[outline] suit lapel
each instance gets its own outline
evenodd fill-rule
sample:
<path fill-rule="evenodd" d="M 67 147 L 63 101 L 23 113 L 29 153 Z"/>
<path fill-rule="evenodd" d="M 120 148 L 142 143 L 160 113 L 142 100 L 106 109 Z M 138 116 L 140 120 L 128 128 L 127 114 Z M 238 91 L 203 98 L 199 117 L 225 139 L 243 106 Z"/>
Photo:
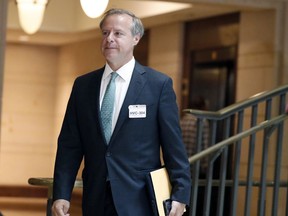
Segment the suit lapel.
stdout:
<path fill-rule="evenodd" d="M 135 103 L 147 80 L 145 74 L 144 66 L 143 68 L 139 63 L 136 62 L 135 66 L 130 83 L 122 106 L 120 111 L 116 125 L 113 133 L 111 138 L 111 142 L 113 142 L 114 137 L 115 137 L 125 121 L 128 119 L 128 106 L 131 105 L 135 104 Z"/>
<path fill-rule="evenodd" d="M 92 78 L 90 84 L 91 86 L 92 87 L 87 89 L 91 89 L 90 93 L 90 101 L 92 109 L 93 119 L 95 119 L 97 124 L 97 126 L 103 134 L 103 132 L 102 127 L 100 121 L 100 115 L 99 102 L 100 90 L 102 75 L 103 77 L 104 68 L 101 68 L 95 72 L 95 75 L 93 79 Z"/>

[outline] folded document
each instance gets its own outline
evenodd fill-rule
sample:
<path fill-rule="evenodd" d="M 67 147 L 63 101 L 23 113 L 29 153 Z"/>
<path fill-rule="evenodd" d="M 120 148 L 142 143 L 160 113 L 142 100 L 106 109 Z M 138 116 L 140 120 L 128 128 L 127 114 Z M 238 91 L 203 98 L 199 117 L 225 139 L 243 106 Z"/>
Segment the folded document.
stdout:
<path fill-rule="evenodd" d="M 150 173 L 148 180 L 148 188 L 151 198 L 151 202 L 154 213 L 155 216 L 167 216 L 169 213 L 171 209 L 171 202 L 170 198 L 171 192 L 171 186 L 169 178 L 167 171 L 165 167 L 158 169 L 151 172 Z"/>

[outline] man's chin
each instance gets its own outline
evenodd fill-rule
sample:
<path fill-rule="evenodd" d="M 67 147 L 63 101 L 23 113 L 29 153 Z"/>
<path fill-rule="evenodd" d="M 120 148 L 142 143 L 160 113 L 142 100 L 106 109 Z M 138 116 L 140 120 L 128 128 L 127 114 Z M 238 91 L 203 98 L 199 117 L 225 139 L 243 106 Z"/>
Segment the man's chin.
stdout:
<path fill-rule="evenodd" d="M 104 56 L 107 60 L 111 60 L 111 61 L 117 57 L 118 53 L 114 50 L 115 51 L 111 50 L 107 50 L 104 52 Z"/>

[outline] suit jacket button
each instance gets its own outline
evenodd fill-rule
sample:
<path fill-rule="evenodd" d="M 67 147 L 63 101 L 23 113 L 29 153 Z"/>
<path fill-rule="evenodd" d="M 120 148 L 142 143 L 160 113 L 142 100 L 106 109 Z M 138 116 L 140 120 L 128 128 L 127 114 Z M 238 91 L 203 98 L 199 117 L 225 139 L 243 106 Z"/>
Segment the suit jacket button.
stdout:
<path fill-rule="evenodd" d="M 108 151 L 106 154 L 107 157 L 110 157 L 112 155 L 111 152 Z"/>

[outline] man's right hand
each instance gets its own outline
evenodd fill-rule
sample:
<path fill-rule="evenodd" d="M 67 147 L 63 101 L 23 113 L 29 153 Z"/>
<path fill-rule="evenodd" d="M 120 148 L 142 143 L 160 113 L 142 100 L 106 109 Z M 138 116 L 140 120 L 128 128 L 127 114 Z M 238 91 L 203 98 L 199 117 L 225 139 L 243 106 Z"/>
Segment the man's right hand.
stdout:
<path fill-rule="evenodd" d="M 57 199 L 59 200 L 55 200 L 52 207 L 53 216 L 69 216 L 70 214 L 69 215 L 68 211 L 70 207 L 70 202 L 66 200 L 62 199 Z"/>

